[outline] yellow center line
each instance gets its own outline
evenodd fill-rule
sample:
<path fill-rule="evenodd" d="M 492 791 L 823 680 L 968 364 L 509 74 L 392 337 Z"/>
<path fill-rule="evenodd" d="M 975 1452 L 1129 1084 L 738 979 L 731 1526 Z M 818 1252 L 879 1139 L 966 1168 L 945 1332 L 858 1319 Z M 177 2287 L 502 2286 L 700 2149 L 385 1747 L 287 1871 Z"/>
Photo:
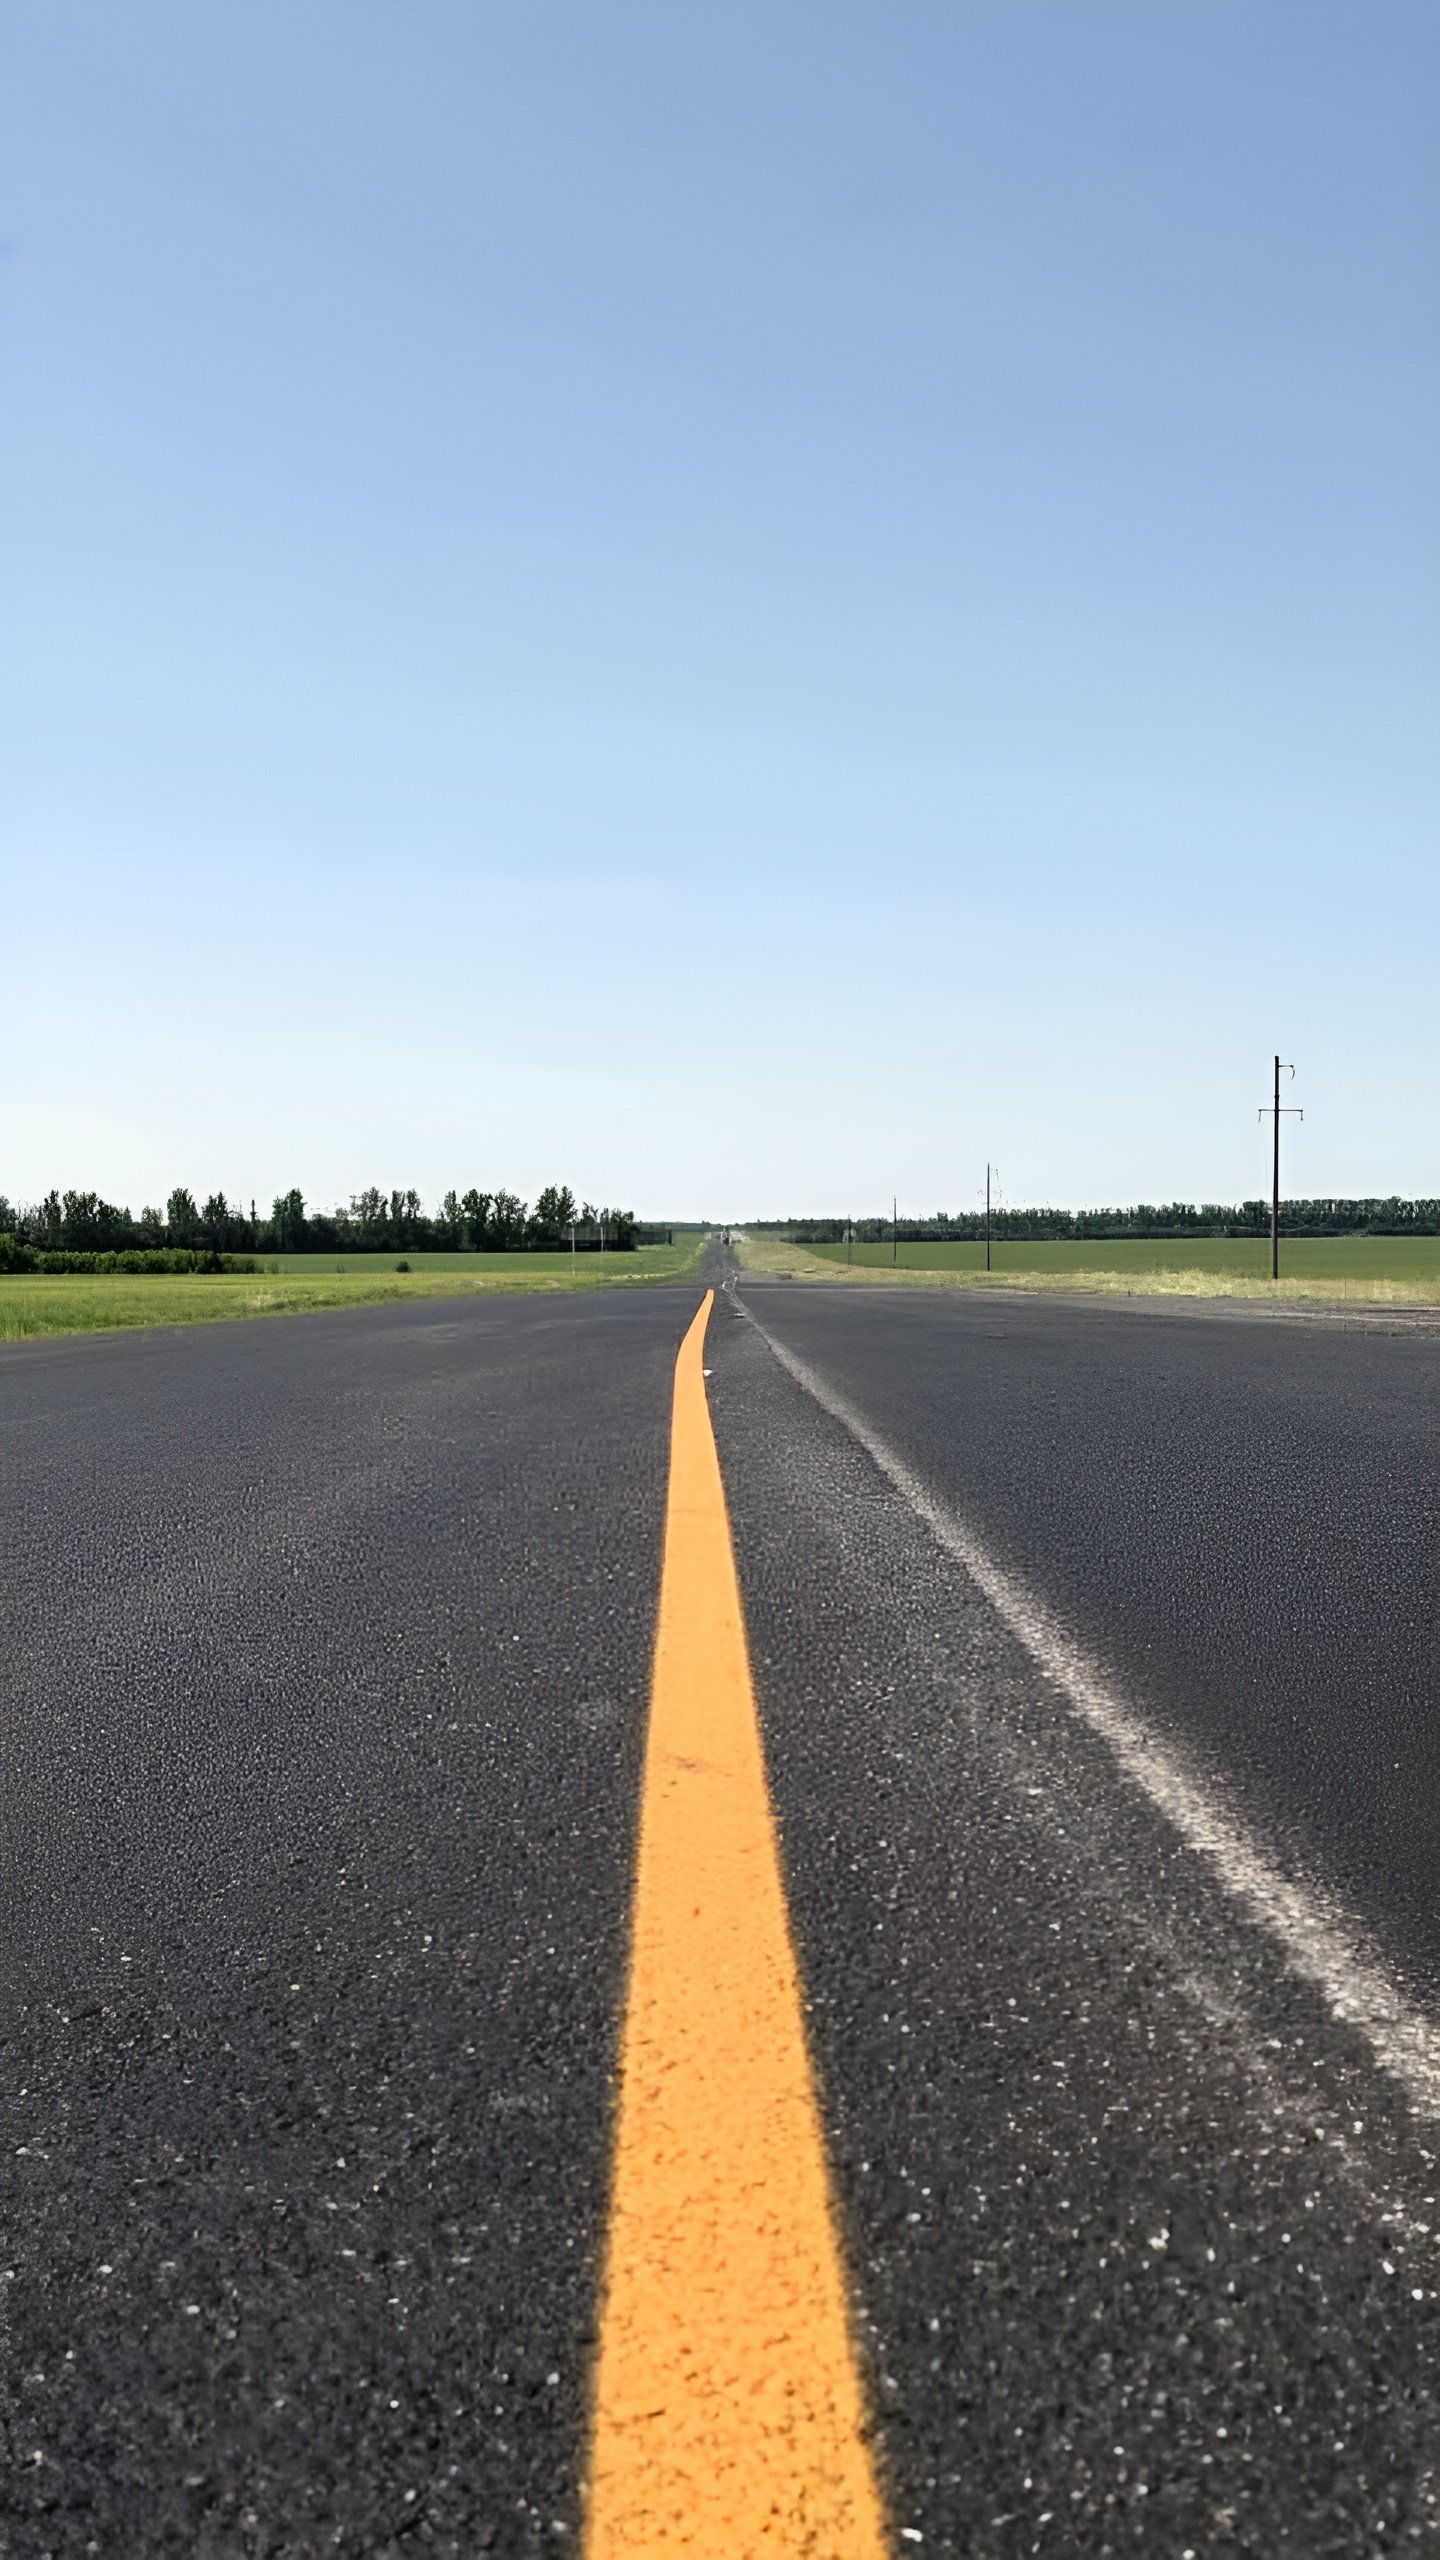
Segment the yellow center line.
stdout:
<path fill-rule="evenodd" d="M 710 1292 L 677 1357 L 665 1544 L 636 1878 L 631 1963 L 595 2404 L 586 2560 L 679 2551 L 725 2560 L 804 2554 L 811 2560 L 882 2560 L 886 2542 L 866 2432 L 731 1542 L 701 1363 Z"/>

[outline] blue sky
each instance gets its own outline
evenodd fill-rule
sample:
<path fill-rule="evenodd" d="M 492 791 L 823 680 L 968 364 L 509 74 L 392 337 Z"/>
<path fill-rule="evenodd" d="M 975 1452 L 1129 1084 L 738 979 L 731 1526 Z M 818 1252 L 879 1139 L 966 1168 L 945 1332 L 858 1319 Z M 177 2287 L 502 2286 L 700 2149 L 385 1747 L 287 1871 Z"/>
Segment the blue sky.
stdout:
<path fill-rule="evenodd" d="M 9 0 L 4 13 L 6 398 L 5 1061 L 0 1191 L 92 1184 L 137 1206 L 173 1185 L 334 1201 L 364 1184 L 574 1186 L 656 1215 L 971 1204 L 989 1155 L 1015 1201 L 1249 1196 L 1265 1188 L 1269 1054 L 1298 1061 L 1287 1190 L 1440 1191 L 1436 401 L 1440 18 L 1430 0 L 951 0 L 944 6 L 503 0 Z"/>

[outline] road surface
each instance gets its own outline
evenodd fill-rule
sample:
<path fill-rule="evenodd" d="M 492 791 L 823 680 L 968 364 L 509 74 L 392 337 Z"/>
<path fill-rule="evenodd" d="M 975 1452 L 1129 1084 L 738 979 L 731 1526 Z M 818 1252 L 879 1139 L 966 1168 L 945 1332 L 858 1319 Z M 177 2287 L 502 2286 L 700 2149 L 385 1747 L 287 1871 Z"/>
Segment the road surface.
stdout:
<path fill-rule="evenodd" d="M 773 1816 L 858 2420 L 852 2425 L 888 2551 L 946 2555 L 1292 2553 L 1314 2560 L 1436 2547 L 1440 2528 L 1440 2045 L 1435 1538 L 1440 1347 L 1433 1338 L 1007 1298 L 723 1285 L 702 1348 L 764 1752 L 758 1830 Z M 9 2456 L 0 2547 L 10 2556 L 523 2554 L 601 2548 L 591 2483 L 625 2196 L 616 2090 L 641 2091 L 629 1947 L 640 1825 L 659 1859 L 647 1735 L 678 1351 L 699 1293 L 650 1288 L 600 1297 L 477 1300 L 13 1347 L 0 1356 L 7 2171 L 3 2371 Z M 741 2266 L 767 2211 L 756 2140 L 714 2119 L 715 2262 Z M 780 2350 L 758 2316 L 735 2345 L 737 2386 L 759 2410 Z M 754 2548 L 831 2556 L 799 2507 Z M 674 2006 L 712 2032 L 725 1951 L 702 1980 Z M 712 2548 L 661 2505 L 640 2549 Z M 654 2430 L 671 2427 L 684 2382 L 657 2346 Z M 734 2048 L 742 2090 L 769 2028 Z M 705 1784 L 704 1749 L 669 1756 Z"/>

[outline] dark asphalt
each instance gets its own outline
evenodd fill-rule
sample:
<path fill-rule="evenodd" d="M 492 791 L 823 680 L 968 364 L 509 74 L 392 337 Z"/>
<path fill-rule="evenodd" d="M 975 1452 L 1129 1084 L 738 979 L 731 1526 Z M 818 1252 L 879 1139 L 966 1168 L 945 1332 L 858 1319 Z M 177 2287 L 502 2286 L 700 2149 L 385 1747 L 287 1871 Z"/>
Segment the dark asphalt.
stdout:
<path fill-rule="evenodd" d="M 767 1327 L 817 1369 L 937 1494 L 975 1525 L 990 1552 L 1032 1586 L 1127 1695 L 1242 1794 L 1270 1836 L 1353 1905 L 1406 1975 L 1440 2002 L 1440 1335 L 1341 1331 L 1334 1325 L 1082 1303 L 905 1291 L 746 1286 L 745 1296 Z"/>
<path fill-rule="evenodd" d="M 656 1592 L 674 1350 L 695 1293 L 473 1301 L 20 1346 L 0 1359 L 0 1540 L 6 1560 L 3 1752 L 5 1927 L 12 2012 L 5 2061 L 11 2139 L 8 2554 L 30 2555 L 524 2553 L 573 2545 L 639 1765 Z"/>
<path fill-rule="evenodd" d="M 584 2433 L 674 1356 L 694 1292 L 474 1301 L 35 1345 L 0 1353 L 7 2177 L 1 2547 L 8 2559 L 540 2553 L 580 2546 Z M 723 1297 L 710 1330 L 711 1386 L 881 2458 L 901 2550 L 952 2555 L 1285 2553 L 1337 2560 L 1433 2546 L 1440 2527 L 1440 2281 L 1434 2238 L 1439 2127 L 1428 2124 L 1137 1792 L 901 1496 Z M 835 1386 L 1078 1634 L 1142 1708 L 1241 1795 L 1283 1861 L 1333 1880 L 1433 2008 L 1440 1940 L 1426 1883 L 1435 1873 L 1437 1344 L 1024 1303 L 748 1285 L 753 1315 Z"/>
<path fill-rule="evenodd" d="M 1440 2315 L 1434 2126 L 1417 2125 L 1362 2043 L 1218 1892 L 1208 1869 L 1116 1774 L 1107 1753 L 852 1438 L 781 1370 L 753 1325 L 725 1306 L 714 1330 L 712 1391 L 822 2082 L 897 2526 L 943 2555 L 1286 2553 L 1332 2560 L 1432 2544 L 1440 2526 Z M 1201 1652 L 1256 1620 L 1246 1553 L 1263 1573 L 1271 1548 L 1216 1529 L 1211 1598 L 1191 1576 L 1192 1544 L 1232 1500 L 1223 1415 L 1280 1401 L 1298 1375 L 1285 1446 L 1305 1469 L 1309 1339 L 1021 1304 L 1004 1316 L 970 1302 L 742 1285 L 743 1304 L 904 1446 L 938 1491 L 993 1486 L 1000 1521 L 1021 1520 L 1027 1467 L 1038 1476 L 1030 1576 L 1064 1603 L 1090 1546 L 1136 1612 L 1181 1701 L 1190 1694 L 1187 1619 L 1163 1587 L 1177 1577 L 1193 1592 Z M 1398 1418 L 1387 1483 L 1412 1449 L 1407 1418 L 1434 1372 L 1403 1355 L 1366 1438 L 1373 1452 L 1387 1409 Z M 1171 1548 L 1145 1521 L 1164 1449 L 1178 1459 Z M 1328 1429 L 1312 1453 L 1325 1483 L 1336 1462 Z M 1333 1383 L 1357 1410 L 1366 1369 Z M 1133 1449 L 1119 1425 L 1144 1413 Z M 1213 1432 L 1217 1481 L 1203 1494 Z"/>

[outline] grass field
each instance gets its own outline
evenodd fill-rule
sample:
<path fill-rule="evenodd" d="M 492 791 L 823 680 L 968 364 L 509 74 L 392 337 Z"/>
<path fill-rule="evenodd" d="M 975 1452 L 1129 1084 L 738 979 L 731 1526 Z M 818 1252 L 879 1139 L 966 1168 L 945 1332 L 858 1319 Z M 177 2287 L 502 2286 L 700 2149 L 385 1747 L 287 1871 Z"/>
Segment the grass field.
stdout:
<path fill-rule="evenodd" d="M 688 1233 L 671 1246 L 640 1247 L 632 1254 L 576 1257 L 573 1274 L 570 1254 L 355 1256 L 326 1259 L 314 1256 L 269 1256 L 264 1270 L 254 1275 L 165 1275 L 7 1276 L 0 1279 L 0 1341 L 73 1332 L 215 1321 L 407 1299 L 604 1289 L 686 1279 L 696 1266 L 703 1237 Z M 408 1275 L 394 1269 L 400 1258 L 412 1261 Z"/>
<path fill-rule="evenodd" d="M 1122 1294 L 1307 1298 L 1385 1304 L 1440 1304 L 1440 1237 L 1352 1237 L 1282 1240 L 1279 1287 L 1269 1279 L 1269 1238 L 996 1243 L 991 1274 L 984 1272 L 984 1243 L 901 1242 L 895 1264 L 889 1243 L 855 1245 L 851 1262 L 844 1244 L 802 1246 L 767 1236 L 746 1236 L 740 1246 L 741 1261 L 758 1276 L 842 1278 L 851 1283 L 919 1282 L 928 1285 L 1055 1287 L 1106 1295 Z"/>
<path fill-rule="evenodd" d="M 1151 1240 L 1000 1242 L 993 1246 L 994 1269 L 1001 1272 L 1073 1272 L 1158 1273 L 1185 1270 L 1269 1280 L 1269 1236 L 1258 1238 L 1202 1238 L 1191 1240 Z M 1316 1278 L 1377 1278 L 1440 1282 L 1440 1237 L 1354 1237 L 1280 1240 L 1281 1276 Z M 984 1270 L 984 1243 L 900 1242 L 898 1264 L 910 1269 Z M 891 1244 L 855 1244 L 854 1261 L 873 1267 L 891 1267 Z M 846 1262 L 846 1246 L 840 1244 L 805 1247 L 824 1260 Z"/>

